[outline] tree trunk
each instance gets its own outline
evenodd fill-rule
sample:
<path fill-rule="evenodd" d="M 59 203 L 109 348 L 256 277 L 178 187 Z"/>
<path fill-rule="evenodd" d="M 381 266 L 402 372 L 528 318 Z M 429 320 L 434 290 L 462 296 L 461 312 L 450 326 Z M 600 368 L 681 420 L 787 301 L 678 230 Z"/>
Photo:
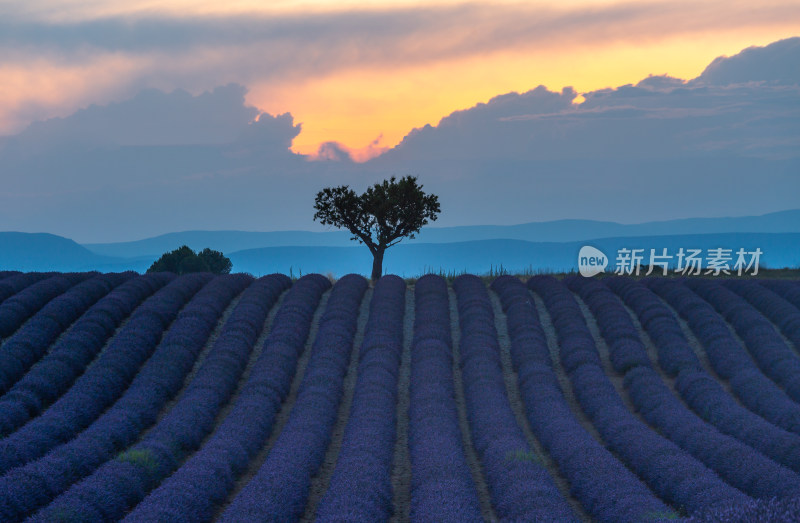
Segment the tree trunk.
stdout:
<path fill-rule="evenodd" d="M 384 249 L 378 249 L 373 255 L 373 265 L 371 279 L 375 283 L 382 275 L 382 265 L 384 254 Z"/>

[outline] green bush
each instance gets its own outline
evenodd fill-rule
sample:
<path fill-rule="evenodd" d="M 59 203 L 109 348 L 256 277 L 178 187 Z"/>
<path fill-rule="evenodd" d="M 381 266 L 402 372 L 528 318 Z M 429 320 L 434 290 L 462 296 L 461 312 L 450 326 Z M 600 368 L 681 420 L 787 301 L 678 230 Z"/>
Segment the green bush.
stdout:
<path fill-rule="evenodd" d="M 229 274 L 232 268 L 232 262 L 222 252 L 213 250 L 206 248 L 198 253 L 198 258 L 202 260 L 206 265 L 209 271 L 216 274 Z"/>
<path fill-rule="evenodd" d="M 197 272 L 211 272 L 215 274 L 229 274 L 232 268 L 232 262 L 221 252 L 206 248 L 197 253 L 185 245 L 170 252 L 164 254 L 156 261 L 151 266 L 147 271 L 148 273 L 157 272 L 172 272 L 176 274 L 183 274 Z"/>

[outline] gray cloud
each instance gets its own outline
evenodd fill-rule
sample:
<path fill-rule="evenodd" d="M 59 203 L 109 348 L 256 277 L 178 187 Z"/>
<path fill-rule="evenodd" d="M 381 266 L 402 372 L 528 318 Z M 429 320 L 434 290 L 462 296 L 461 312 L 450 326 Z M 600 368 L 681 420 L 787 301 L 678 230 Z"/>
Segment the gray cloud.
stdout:
<path fill-rule="evenodd" d="M 305 14 L 207 16 L 129 15 L 86 20 L 57 22 L 37 20 L 23 11 L 6 13 L 0 22 L 0 61 L 23 61 L 32 55 L 49 56 L 62 62 L 81 62 L 96 53 L 124 53 L 157 56 L 161 59 L 216 49 L 226 58 L 213 65 L 222 68 L 239 67 L 239 73 L 255 65 L 259 75 L 270 76 L 298 70 L 324 73 L 335 68 L 362 65 L 395 67 L 402 64 L 416 64 L 500 50 L 597 43 L 601 41 L 639 41 L 688 32 L 784 23 L 788 19 L 800 17 L 800 5 L 760 5 L 756 8 L 751 2 L 714 0 L 702 3 L 665 1 L 563 10 L 547 9 L 540 6 L 469 4 L 446 6 L 362 10 Z"/>
<path fill-rule="evenodd" d="M 755 86 L 745 85 L 718 87 L 688 86 L 681 82 L 659 80 L 586 93 L 583 104 L 572 105 L 575 93 L 568 89 L 559 94 L 541 87 L 523 94 L 512 93 L 442 119 L 439 125 L 415 129 L 396 147 L 374 162 L 415 161 L 420 158 L 457 161 L 481 158 L 512 158 L 525 161 L 617 158 L 658 160 L 676 157 L 701 157 L 711 154 L 758 157 L 766 160 L 785 157 L 800 158 L 800 149 L 786 148 L 790 144 L 800 144 L 800 86 Z"/>
<path fill-rule="evenodd" d="M 244 102 L 245 88 L 234 83 L 194 96 L 184 91 L 166 93 L 152 89 L 144 91 L 128 101 L 83 109 L 66 118 L 55 118 L 33 124 L 19 134 L 0 141 L 0 157 L 4 166 L 0 197 L 8 209 L 29 206 L 33 209 L 51 204 L 55 207 L 106 190 L 128 194 L 131 201 L 141 203 L 157 193 L 167 193 L 181 203 L 182 193 L 191 194 L 195 185 L 222 184 L 234 179 L 251 177 L 276 169 L 295 170 L 304 163 L 304 157 L 290 151 L 291 142 L 301 131 L 289 113 L 275 116 L 259 112 Z M 77 215 L 78 219 L 96 220 L 89 211 L 102 202 L 96 201 L 85 205 Z"/>
<path fill-rule="evenodd" d="M 779 41 L 764 47 L 752 47 L 744 50 L 731 58 L 719 57 L 712 62 L 694 82 L 698 84 L 719 85 L 726 85 L 750 82 L 765 82 L 775 84 L 800 84 L 800 36 Z"/>
<path fill-rule="evenodd" d="M 800 80 L 795 66 L 800 59 L 800 38 L 792 38 L 761 48 L 750 48 L 735 56 L 714 60 L 714 70 L 736 71 L 738 76 L 724 85 L 709 85 L 700 77 L 689 82 L 665 76 L 651 76 L 635 84 L 585 93 L 581 105 L 572 104 L 576 94 L 570 87 L 554 94 L 542 86 L 525 93 L 508 93 L 464 111 L 457 111 L 442 119 L 438 125 L 415 129 L 395 148 L 387 154 L 387 158 L 454 158 L 494 156 L 533 159 L 603 158 L 653 158 L 668 157 L 678 152 L 683 155 L 700 155 L 713 151 L 770 158 L 786 156 L 800 157 L 800 150 L 786 151 L 786 144 L 800 142 Z M 755 54 L 760 62 L 769 64 L 771 84 L 755 85 L 764 79 L 763 71 L 747 67 Z"/>
<path fill-rule="evenodd" d="M 339 162 L 344 161 L 352 162 L 352 158 L 350 152 L 340 143 L 333 141 L 330 141 L 320 144 L 316 156 L 317 160 L 328 161 L 335 161 Z"/>
<path fill-rule="evenodd" d="M 598 218 L 633 222 L 674 217 L 755 214 L 797 206 L 800 181 L 800 86 L 790 68 L 800 56 L 798 47 L 788 53 L 780 42 L 756 54 L 785 75 L 773 74 L 774 84 L 759 83 L 759 71 L 735 67 L 743 59 L 740 55 L 716 61 L 719 69 L 739 68 L 738 83 L 715 86 L 666 77 L 650 77 L 634 85 L 585 93 L 586 100 L 578 106 L 571 103 L 576 94 L 567 89 L 558 94 L 541 87 L 523 94 L 511 93 L 444 118 L 438 125 L 413 130 L 397 147 L 370 162 L 367 167 L 378 171 L 400 166 L 431 181 L 432 189 L 441 193 L 443 208 L 449 209 L 443 225 L 452 217 L 471 223 L 510 223 L 559 218 Z M 745 58 L 755 51 L 742 52 Z"/>
<path fill-rule="evenodd" d="M 636 84 L 584 94 L 587 101 L 575 106 L 575 91 L 552 92 L 541 86 L 526 93 L 508 93 L 409 133 L 400 145 L 364 164 L 353 163 L 350 152 L 334 142 L 325 146 L 335 161 L 312 161 L 287 149 L 300 130 L 291 115 L 261 115 L 253 122 L 254 109 L 244 104 L 244 87 L 231 85 L 200 95 L 148 91 L 126 102 L 83 110 L 70 117 L 44 122 L 0 143 L 3 184 L 0 188 L 0 222 L 8 229 L 54 232 L 83 241 L 123 240 L 185 229 L 311 229 L 313 196 L 323 186 L 349 184 L 358 189 L 391 175 L 416 174 L 428 190 L 440 195 L 443 213 L 437 225 L 520 222 L 564 218 L 588 218 L 634 222 L 681 217 L 757 214 L 797 206 L 800 181 L 800 87 L 789 74 L 776 84 L 758 83 L 745 74 L 737 84 L 711 85 L 665 77 L 650 77 Z M 797 55 L 782 56 L 781 46 L 773 46 L 779 62 L 793 63 Z M 147 134 L 154 122 L 161 122 L 170 132 Z M 737 56 L 717 62 L 723 68 L 742 57 Z M 76 135 L 86 138 L 78 145 L 70 138 Z"/>
<path fill-rule="evenodd" d="M 130 100 L 102 106 L 92 105 L 65 118 L 56 118 L 33 123 L 17 137 L 18 141 L 46 147 L 61 142 L 127 146 L 158 145 L 192 145 L 229 143 L 245 130 L 260 112 L 254 107 L 245 105 L 244 100 L 246 89 L 238 84 L 230 84 L 195 96 L 181 89 L 168 94 L 155 89 L 143 90 Z"/>
<path fill-rule="evenodd" d="M 3 106 L 3 132 L 15 132 L 31 121 L 61 113 L 66 105 L 74 109 L 95 101 L 125 100 L 150 87 L 168 91 L 179 87 L 195 94 L 227 83 L 284 88 L 347 70 L 366 68 L 375 71 L 432 65 L 449 60 L 484 56 L 496 52 L 543 52 L 578 47 L 586 49 L 623 42 L 646 44 L 687 34 L 785 25 L 787 20 L 800 19 L 800 5 L 755 4 L 747 0 L 713 0 L 701 2 L 662 0 L 580 8 L 546 8 L 525 3 L 513 4 L 466 3 L 459 5 L 270 14 L 258 13 L 207 16 L 160 13 L 156 10 L 90 18 L 46 14 L 61 11 L 47 0 L 32 7 L 23 1 L 0 7 L 0 65 L 30 73 L 30 77 L 52 69 L 72 80 L 84 69 L 98 76 L 76 82 L 61 94 L 34 91 L 33 98 Z M 90 2 L 84 13 L 96 8 Z"/>

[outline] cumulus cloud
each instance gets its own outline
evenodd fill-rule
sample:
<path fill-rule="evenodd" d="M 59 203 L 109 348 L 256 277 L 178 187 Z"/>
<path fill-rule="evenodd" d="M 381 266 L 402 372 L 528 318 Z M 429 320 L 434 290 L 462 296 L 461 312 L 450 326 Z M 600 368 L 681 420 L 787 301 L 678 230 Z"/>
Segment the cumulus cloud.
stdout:
<path fill-rule="evenodd" d="M 4 178 L 0 193 L 0 221 L 9 229 L 54 232 L 85 241 L 123 240 L 186 229 L 313 229 L 313 195 L 324 186 L 348 184 L 358 190 L 390 175 L 416 174 L 427 190 L 439 195 L 443 212 L 437 225 L 512 223 L 563 218 L 589 218 L 634 222 L 690 216 L 752 215 L 797 206 L 800 182 L 800 86 L 787 82 L 765 83 L 746 76 L 733 84 L 717 85 L 653 75 L 636 84 L 584 93 L 579 105 L 573 88 L 555 92 L 541 86 L 524 93 L 507 93 L 409 133 L 400 145 L 366 162 L 357 163 L 353 151 L 332 141 L 321 149 L 317 162 L 287 149 L 300 130 L 291 114 L 259 114 L 244 102 L 244 87 L 228 85 L 200 95 L 147 91 L 125 102 L 87 109 L 72 116 L 38 124 L 0 146 Z M 150 134 L 152 123 L 162 117 L 169 132 Z M 782 56 L 780 47 L 767 47 L 790 65 L 797 55 Z M 72 134 L 87 137 L 79 146 L 68 140 Z M 723 68 L 742 57 L 733 57 L 717 62 Z M 35 155 L 24 152 L 37 143 Z M 380 148 L 379 139 L 366 147 Z"/>
<path fill-rule="evenodd" d="M 528 148 L 529 135 L 513 131 L 516 126 L 505 119 L 522 116 L 529 117 L 572 111 L 572 102 L 578 94 L 569 87 L 559 93 L 550 92 L 543 85 L 523 94 L 509 93 L 492 98 L 489 102 L 479 104 L 470 109 L 457 111 L 445 117 L 435 127 L 431 125 L 412 130 L 400 144 L 385 154 L 381 162 L 409 160 L 421 157 L 436 159 L 459 157 L 465 159 L 517 156 Z"/>
<path fill-rule="evenodd" d="M 293 140 L 301 131 L 301 124 L 295 124 L 293 116 L 289 113 L 274 116 L 267 113 L 261 113 L 254 121 L 239 127 L 238 134 L 232 144 L 241 155 L 245 150 L 251 154 L 265 155 L 270 153 L 275 156 L 287 155 L 298 156 L 288 152 Z M 244 101 L 241 99 L 239 107 L 243 109 L 253 109 L 244 105 Z"/>
<path fill-rule="evenodd" d="M 752 82 L 763 82 L 774 84 L 795 85 L 800 84 L 800 36 L 779 41 L 764 47 L 750 47 L 732 57 L 719 57 L 713 61 L 693 83 L 719 86 Z"/>
<path fill-rule="evenodd" d="M 796 206 L 800 181 L 800 85 L 792 80 L 793 70 L 773 84 L 757 83 L 758 72 L 738 77 L 735 84 L 715 85 L 660 76 L 646 78 L 637 84 L 585 93 L 582 104 L 572 104 L 575 94 L 570 88 L 556 94 L 541 87 L 525 93 L 509 93 L 442 119 L 438 125 L 414 129 L 397 147 L 366 164 L 377 170 L 389 170 L 400 165 L 432 181 L 435 190 L 445 195 L 441 204 L 448 209 L 448 216 L 475 223 L 520 222 L 536 219 L 585 217 L 632 221 L 694 215 L 756 214 Z M 773 64 L 775 71 L 789 68 L 800 55 L 800 49 L 787 53 L 784 45 L 772 45 L 758 52 L 760 59 Z M 721 71 L 750 57 L 752 49 L 737 56 L 716 61 Z"/>
<path fill-rule="evenodd" d="M 574 104 L 577 93 L 569 87 L 556 94 L 541 86 L 525 93 L 507 93 L 466 110 L 454 112 L 435 125 L 412 130 L 399 145 L 385 155 L 382 160 L 424 158 L 504 158 L 557 160 L 575 158 L 668 158 L 674 155 L 695 156 L 714 151 L 768 158 L 789 154 L 800 157 L 800 151 L 786 151 L 786 145 L 800 140 L 800 82 L 794 80 L 800 55 L 800 39 L 790 39 L 762 48 L 750 48 L 733 57 L 714 60 L 716 71 L 738 70 L 738 79 L 720 86 L 707 84 L 702 77 L 688 82 L 667 76 L 651 76 L 637 83 L 585 93 L 583 103 Z M 760 63 L 769 63 L 773 81 L 771 85 L 751 85 L 764 76 L 738 64 L 749 64 L 754 54 Z"/>
<path fill-rule="evenodd" d="M 319 161 L 329 161 L 364 162 L 379 156 L 389 150 L 389 147 L 381 145 L 383 135 L 381 134 L 364 147 L 358 148 L 352 148 L 335 141 L 328 141 L 320 144 L 316 153 L 309 159 Z"/>
<path fill-rule="evenodd" d="M 313 12 L 309 13 L 283 12 L 203 16 L 194 14 L 177 15 L 155 11 L 72 20 L 55 21 L 34 16 L 20 8 L 9 7 L 0 23 L 0 62 L 28 61 L 32 56 L 49 58 L 60 63 L 83 62 L 99 52 L 153 57 L 149 70 L 180 81 L 202 72 L 185 67 L 186 56 L 203 56 L 197 66 L 205 71 L 214 70 L 218 77 L 235 72 L 239 81 L 297 74 L 326 74 L 332 70 L 354 66 L 395 67 L 405 64 L 417 64 L 511 49 L 553 48 L 568 45 L 596 45 L 607 40 L 636 42 L 700 31 L 784 24 L 786 20 L 800 17 L 800 5 L 721 0 L 698 3 L 661 0 L 651 2 L 554 9 L 534 4 L 487 4 L 477 3 Z"/>
<path fill-rule="evenodd" d="M 84 239 L 155 233 L 163 228 L 219 228 L 222 224 L 249 223 L 254 219 L 271 219 L 288 227 L 279 217 L 298 195 L 297 190 L 287 191 L 286 186 L 308 185 L 307 159 L 288 150 L 300 130 L 291 114 L 273 115 L 262 113 L 244 102 L 245 89 L 238 85 L 228 85 L 194 96 L 182 91 L 166 93 L 149 89 L 129 100 L 104 106 L 93 106 L 64 118 L 52 119 L 32 125 L 22 133 L 0 140 L 0 162 L 3 166 L 3 184 L 0 188 L 0 220 L 5 228 L 26 231 L 44 230 Z"/>
<path fill-rule="evenodd" d="M 327 10 L 254 8 L 253 12 L 215 10 L 212 14 L 186 1 L 186 11 L 152 2 L 137 2 L 133 8 L 96 0 L 64 3 L 50 0 L 32 2 L 8 2 L 0 10 L 0 77 L 0 134 L 15 133 L 35 119 L 65 114 L 93 102 L 104 103 L 128 99 L 146 87 L 169 91 L 180 88 L 195 94 L 231 82 L 260 88 L 268 96 L 322 80 L 366 70 L 396 74 L 404 68 L 420 69 L 458 61 L 485 60 L 494 54 L 556 54 L 568 60 L 571 49 L 583 53 L 612 46 L 672 42 L 687 35 L 704 35 L 741 30 L 786 30 L 789 20 L 800 19 L 800 5 L 782 0 L 768 0 L 757 4 L 744 0 L 711 0 L 702 2 L 662 0 L 644 2 L 586 3 L 555 7 L 525 2 L 478 2 L 386 7 L 338 6 Z M 283 112 L 291 107 L 272 108 Z"/>
<path fill-rule="evenodd" d="M 351 162 L 353 159 L 350 153 L 344 145 L 334 141 L 329 141 L 321 144 L 314 159 L 321 161 L 337 161 L 335 162 L 347 161 Z"/>
<path fill-rule="evenodd" d="M 142 146 L 147 145 L 188 145 L 221 144 L 231 142 L 246 129 L 260 112 L 255 108 L 244 104 L 246 88 L 240 85 L 229 84 L 195 96 L 182 89 L 167 93 L 154 89 L 143 90 L 131 99 L 103 106 L 92 105 L 64 118 L 55 118 L 33 123 L 16 138 L 21 141 L 36 143 L 78 142 L 96 145 Z"/>
<path fill-rule="evenodd" d="M 684 80 L 666 75 L 651 75 L 636 84 L 636 87 L 660 91 L 669 90 L 682 86 L 686 83 Z"/>

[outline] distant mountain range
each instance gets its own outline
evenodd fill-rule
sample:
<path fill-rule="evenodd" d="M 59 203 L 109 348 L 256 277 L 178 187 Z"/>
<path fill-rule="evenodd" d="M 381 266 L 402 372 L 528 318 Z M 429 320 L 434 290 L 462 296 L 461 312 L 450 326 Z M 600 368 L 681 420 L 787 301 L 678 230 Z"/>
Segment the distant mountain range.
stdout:
<path fill-rule="evenodd" d="M 713 234 L 602 238 L 575 242 L 531 242 L 519 240 L 478 240 L 465 242 L 401 244 L 388 250 L 384 262 L 384 272 L 408 277 L 418 276 L 427 272 L 466 273 L 482 274 L 501 269 L 514 273 L 531 272 L 567 272 L 578 268 L 578 252 L 583 245 L 590 245 L 601 250 L 609 259 L 609 270 L 613 270 L 618 250 L 623 249 L 643 249 L 644 265 L 649 261 L 650 248 L 661 254 L 665 248 L 668 254 L 675 255 L 680 248 L 701 250 L 704 258 L 712 248 L 730 249 L 732 258 L 729 265 L 733 266 L 736 251 L 740 249 L 750 252 L 760 249 L 763 253 L 758 266 L 765 268 L 800 267 L 800 233 L 723 233 Z M 291 273 L 295 275 L 313 272 L 328 273 L 338 276 L 351 272 L 367 273 L 371 267 L 371 257 L 367 249 L 363 247 L 269 247 L 234 252 L 230 254 L 235 270 L 261 275 L 274 272 Z"/>
<path fill-rule="evenodd" d="M 145 259 L 128 258 L 100 255 L 73 241 L 56 235 L 43 233 L 0 232 L 0 266 L 11 270 L 34 271 L 61 271 L 65 272 L 91 270 L 109 271 L 140 270 L 142 266 L 146 269 L 152 261 L 149 256 Z"/>
<path fill-rule="evenodd" d="M 800 267 L 800 210 L 790 210 L 758 216 L 731 218 L 700 218 L 631 224 L 585 220 L 564 220 L 507 226 L 427 227 L 413 240 L 407 240 L 386 252 L 385 272 L 413 276 L 429 271 L 485 273 L 500 266 L 509 271 L 571 270 L 577 268 L 577 253 L 581 246 L 589 244 L 605 252 L 613 262 L 619 248 L 667 249 L 671 252 L 681 248 L 713 249 L 719 247 L 763 251 L 760 265 L 774 267 Z M 210 248 L 224 252 L 234 262 L 234 271 L 264 274 L 272 272 L 299 273 L 317 272 L 341 275 L 350 272 L 367 273 L 371 266 L 370 255 L 366 248 L 353 242 L 346 231 L 317 232 L 299 231 L 260 232 L 227 231 L 186 231 L 130 242 L 81 245 L 69 239 L 49 234 L 0 232 L 0 269 L 73 271 L 80 270 L 120 271 L 127 270 L 145 271 L 161 254 L 185 244 L 194 249 Z"/>
<path fill-rule="evenodd" d="M 448 227 L 425 227 L 414 240 L 404 240 L 402 244 L 421 243 L 448 243 L 498 239 L 521 240 L 532 242 L 568 242 L 601 238 L 723 233 L 747 233 L 762 232 L 777 233 L 800 232 L 800 209 L 777 212 L 763 215 L 731 218 L 697 218 L 629 224 L 588 220 L 563 220 L 504 226 L 491 225 Z M 166 234 L 137 241 L 99 244 L 84 244 L 86 248 L 97 254 L 116 257 L 153 257 L 186 244 L 195 250 L 210 247 L 228 254 L 238 251 L 265 247 L 300 246 L 352 246 L 351 235 L 345 231 L 325 232 L 293 231 L 261 232 L 225 231 L 189 231 Z"/>

